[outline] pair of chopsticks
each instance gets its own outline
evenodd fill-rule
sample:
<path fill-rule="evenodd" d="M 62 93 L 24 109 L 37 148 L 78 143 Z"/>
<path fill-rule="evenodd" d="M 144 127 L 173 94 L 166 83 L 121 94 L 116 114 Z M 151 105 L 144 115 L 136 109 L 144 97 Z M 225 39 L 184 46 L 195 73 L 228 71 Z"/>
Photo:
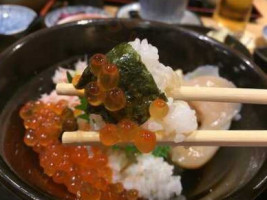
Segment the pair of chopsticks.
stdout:
<path fill-rule="evenodd" d="M 238 103 L 263 104 L 267 104 L 267 89 L 255 89 L 233 88 L 198 87 L 183 86 L 175 89 L 170 93 L 172 97 L 177 100 L 194 101 L 204 101 L 219 102 Z M 187 136 L 183 142 L 179 143 L 179 145 L 186 146 L 188 145 L 193 146 L 267 146 L 267 130 L 195 130 Z M 62 136 L 62 142 L 66 144 L 86 144 L 99 143 L 99 133 L 91 131 L 90 132 L 77 131 L 73 132 L 65 132 Z M 58 95 L 80 96 L 84 96 L 84 90 L 77 90 L 72 84 L 60 83 L 56 87 L 56 91 Z M 176 145 L 178 144 L 169 139 L 158 139 L 157 142 L 161 144 Z"/>

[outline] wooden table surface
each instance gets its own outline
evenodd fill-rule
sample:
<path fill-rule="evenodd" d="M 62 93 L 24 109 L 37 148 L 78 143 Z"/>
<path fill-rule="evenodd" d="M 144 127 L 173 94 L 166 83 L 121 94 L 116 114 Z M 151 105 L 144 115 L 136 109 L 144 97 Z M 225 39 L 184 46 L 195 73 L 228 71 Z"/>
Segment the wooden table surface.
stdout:
<path fill-rule="evenodd" d="M 254 0 L 254 4 L 260 12 L 262 15 L 262 17 L 258 19 L 254 22 L 252 23 L 248 23 L 247 27 L 246 28 L 246 33 L 247 33 L 253 37 L 255 45 L 255 47 L 266 45 L 267 45 L 266 41 L 262 38 L 262 32 L 263 26 L 267 25 L 267 0 Z M 210 17 L 201 17 L 201 19 L 203 23 L 205 26 L 209 26 L 216 27 L 216 24 L 214 20 Z M 116 13 L 119 7 L 117 6 L 106 6 L 104 7 L 107 12 L 113 16 L 115 16 Z M 251 49 L 253 52 L 254 46 L 253 49 Z"/>

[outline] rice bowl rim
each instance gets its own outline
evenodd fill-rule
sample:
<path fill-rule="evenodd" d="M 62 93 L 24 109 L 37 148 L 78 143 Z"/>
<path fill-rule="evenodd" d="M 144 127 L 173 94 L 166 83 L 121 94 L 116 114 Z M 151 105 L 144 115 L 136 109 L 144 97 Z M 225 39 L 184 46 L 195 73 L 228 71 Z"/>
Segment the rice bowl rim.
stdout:
<path fill-rule="evenodd" d="M 262 82 L 267 86 L 267 76 L 251 59 L 236 51 L 231 49 L 224 44 L 218 42 L 212 39 L 205 35 L 200 34 L 182 27 L 165 24 L 158 22 L 144 20 L 134 19 L 92 19 L 90 20 L 83 20 L 65 24 L 55 26 L 50 28 L 40 30 L 29 35 L 19 40 L 13 44 L 5 50 L 0 54 L 0 67 L 3 62 L 10 56 L 15 52 L 19 50 L 23 45 L 29 42 L 33 39 L 41 37 L 47 33 L 52 32 L 56 30 L 74 26 L 79 26 L 84 27 L 88 26 L 101 25 L 114 24 L 119 23 L 127 27 L 127 23 L 134 23 L 140 26 L 165 28 L 179 31 L 192 37 L 218 47 L 238 57 L 242 60 L 260 77 Z M 1 156 L 0 159 L 0 182 L 8 189 L 23 199 L 35 200 L 50 199 L 56 199 L 51 195 L 45 193 L 38 188 L 32 187 L 21 179 L 10 169 L 8 165 Z M 256 193 L 258 194 L 266 188 L 267 188 L 267 182 L 261 179 L 262 184 L 257 189 Z M 1 107 L 1 101 L 0 103 L 0 110 L 6 106 Z M 239 189 L 233 193 L 240 192 L 240 189 Z"/>
<path fill-rule="evenodd" d="M 139 19 L 125 19 L 107 18 L 104 19 L 86 19 L 59 25 L 48 28 L 42 29 L 26 36 L 14 43 L 4 50 L 0 55 L 0 65 L 2 60 L 9 56 L 10 54 L 15 52 L 31 39 L 37 38 L 49 32 L 60 29 L 68 27 L 77 26 L 85 27 L 89 25 L 101 25 L 113 23 L 118 23 L 125 24 L 130 23 L 142 24 L 148 27 L 156 27 L 167 28 L 185 33 L 197 38 L 202 41 L 205 41 L 209 43 L 213 46 L 218 46 L 223 49 L 228 51 L 235 56 L 239 57 L 257 73 L 262 79 L 267 86 L 267 76 L 260 67 L 259 67 L 249 58 L 245 56 L 241 53 L 228 47 L 228 46 L 213 39 L 205 35 L 187 29 L 182 26 L 175 26 L 159 22 Z"/>

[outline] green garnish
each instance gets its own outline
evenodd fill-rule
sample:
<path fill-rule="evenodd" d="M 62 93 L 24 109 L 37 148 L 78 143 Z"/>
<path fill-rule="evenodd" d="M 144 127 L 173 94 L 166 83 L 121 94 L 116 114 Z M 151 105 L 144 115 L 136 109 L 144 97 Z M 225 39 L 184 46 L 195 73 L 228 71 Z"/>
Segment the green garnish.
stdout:
<path fill-rule="evenodd" d="M 88 105 L 86 98 L 84 97 L 79 97 L 80 100 L 80 104 L 75 107 L 75 108 L 86 112 L 87 108 L 87 103 Z"/>
<path fill-rule="evenodd" d="M 113 145 L 112 148 L 114 150 L 121 150 L 125 151 L 125 152 L 127 156 L 131 156 L 141 154 L 141 153 L 134 145 L 130 145 L 124 146 Z M 161 157 L 165 159 L 167 159 L 170 151 L 170 146 L 158 146 L 153 150 L 152 155 L 154 155 L 156 157 Z"/>
<path fill-rule="evenodd" d="M 73 77 L 71 75 L 69 71 L 66 72 L 67 79 L 69 83 L 73 83 L 72 82 Z"/>
<path fill-rule="evenodd" d="M 121 149 L 118 145 L 114 145 L 110 148 L 112 148 L 112 150 L 120 150 Z"/>
<path fill-rule="evenodd" d="M 128 145 L 124 147 L 124 149 L 126 153 L 127 156 L 139 154 L 141 154 L 141 152 L 133 145 Z"/>
<path fill-rule="evenodd" d="M 166 159 L 168 157 L 170 150 L 170 146 L 157 146 L 152 153 L 155 157 L 162 157 Z"/>
<path fill-rule="evenodd" d="M 77 117 L 85 120 L 90 121 L 89 116 L 86 114 L 82 114 Z"/>
<path fill-rule="evenodd" d="M 87 106 L 87 101 L 85 97 L 79 97 L 80 101 L 80 102 L 81 103 L 74 108 L 85 112 L 84 113 L 84 114 L 79 115 L 77 118 L 79 118 L 89 121 L 89 116 L 90 115 L 86 114 Z M 66 70 L 66 74 L 68 82 L 71 83 L 73 78 L 68 70 L 67 72 Z"/>
<path fill-rule="evenodd" d="M 86 112 L 87 108 L 87 101 L 85 97 L 79 97 L 80 102 L 81 103 L 74 108 L 82 111 L 83 111 L 85 112 L 77 117 L 85 120 L 90 121 L 89 116 Z"/>

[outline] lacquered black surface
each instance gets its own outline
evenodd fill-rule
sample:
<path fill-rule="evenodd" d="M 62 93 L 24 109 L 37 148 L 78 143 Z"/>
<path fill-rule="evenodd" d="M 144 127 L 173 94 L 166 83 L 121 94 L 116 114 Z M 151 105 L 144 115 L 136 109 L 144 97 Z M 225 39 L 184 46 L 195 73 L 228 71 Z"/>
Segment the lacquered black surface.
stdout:
<path fill-rule="evenodd" d="M 181 28 L 155 23 L 140 21 L 122 21 L 112 20 L 104 21 L 100 20 L 93 23 L 87 21 L 55 27 L 49 30 L 44 30 L 29 36 L 15 44 L 4 52 L 0 57 L 0 108 L 1 112 L 0 121 L 0 140 L 1 148 L 0 171 L 1 182 L 25 199 L 56 199 L 50 194 L 55 194 L 62 198 L 62 193 L 66 192 L 64 188 L 52 183 L 47 177 L 42 174 L 38 162 L 37 156 L 22 143 L 23 134 L 21 121 L 18 117 L 17 112 L 19 108 L 25 101 L 35 97 L 44 92 L 52 89 L 50 76 L 54 73 L 51 67 L 63 63 L 72 63 L 76 56 L 91 55 L 98 52 L 104 53 L 120 42 L 126 42 L 135 38 L 148 38 L 149 42 L 158 47 L 161 62 L 176 68 L 181 68 L 186 72 L 191 71 L 200 65 L 211 64 L 219 66 L 220 74 L 226 78 L 233 81 L 238 87 L 266 88 L 267 84 L 266 76 L 250 61 L 241 55 L 206 37 Z M 201 169 L 192 171 L 187 170 L 182 173 L 182 180 L 184 187 L 184 194 L 190 199 L 254 199 L 266 186 L 265 179 L 267 175 L 266 148 L 221 148 L 215 158 Z M 232 129 L 267 129 L 266 117 L 267 111 L 266 106 L 254 105 L 245 105 L 241 111 L 243 120 L 233 123 Z M 26 175 L 31 168 L 31 176 Z"/>

